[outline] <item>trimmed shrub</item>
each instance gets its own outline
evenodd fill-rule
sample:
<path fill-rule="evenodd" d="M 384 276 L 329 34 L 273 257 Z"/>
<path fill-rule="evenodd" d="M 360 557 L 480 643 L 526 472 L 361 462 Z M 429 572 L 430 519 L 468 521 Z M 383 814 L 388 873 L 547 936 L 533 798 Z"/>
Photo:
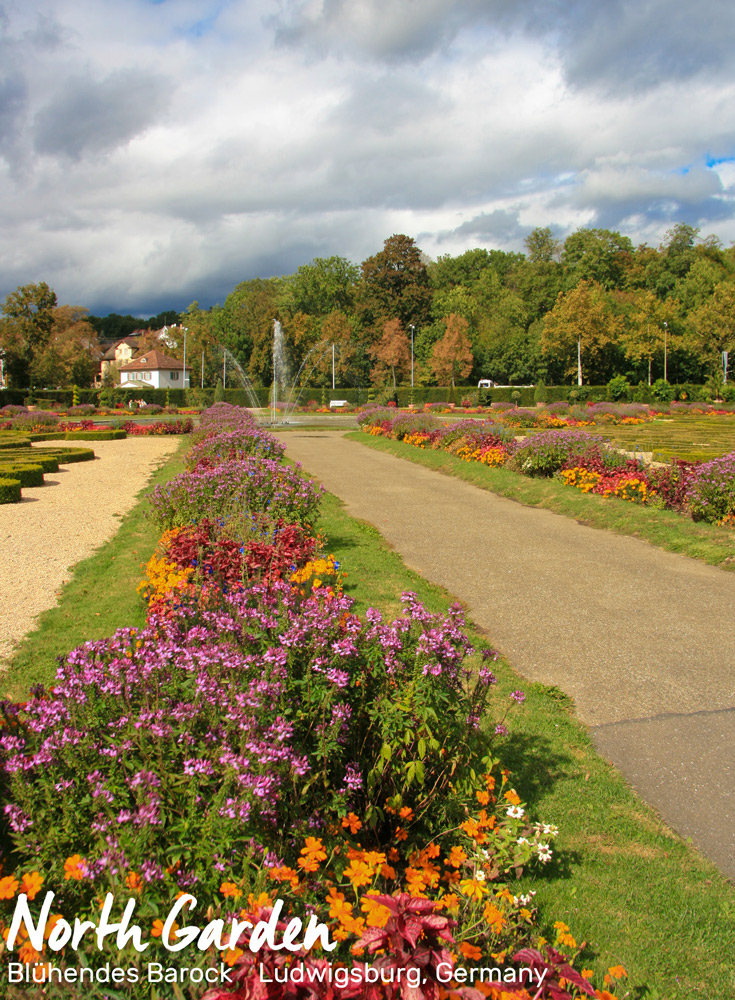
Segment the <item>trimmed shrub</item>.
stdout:
<path fill-rule="evenodd" d="M 21 484 L 19 478 L 6 478 L 4 477 L 0 479 L 0 504 L 20 502 L 21 498 Z"/>
<path fill-rule="evenodd" d="M 67 431 L 64 435 L 64 440 L 115 440 L 127 438 L 127 432 L 122 429 L 105 429 L 103 430 L 89 430 Z"/>
<path fill-rule="evenodd" d="M 7 477 L 17 478 L 20 482 L 21 487 L 27 488 L 41 486 L 44 482 L 44 471 L 40 465 L 34 464 L 9 463 L 7 464 L 0 464 L 0 477 Z"/>

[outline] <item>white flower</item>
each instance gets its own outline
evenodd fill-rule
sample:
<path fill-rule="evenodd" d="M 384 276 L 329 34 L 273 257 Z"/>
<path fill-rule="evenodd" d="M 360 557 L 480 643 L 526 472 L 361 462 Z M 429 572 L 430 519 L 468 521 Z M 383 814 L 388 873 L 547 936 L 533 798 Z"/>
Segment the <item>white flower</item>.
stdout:
<path fill-rule="evenodd" d="M 546 835 L 553 837 L 558 836 L 558 827 L 554 826 L 550 824 L 542 824 L 542 832 Z"/>
<path fill-rule="evenodd" d="M 537 846 L 537 851 L 539 859 L 543 864 L 551 860 L 552 852 L 548 844 L 540 843 Z"/>
<path fill-rule="evenodd" d="M 511 805 L 507 810 L 507 815 L 512 818 L 522 819 L 524 816 L 524 809 L 520 806 Z"/>
<path fill-rule="evenodd" d="M 525 837 L 521 837 L 517 839 L 517 844 L 520 845 L 528 845 L 530 844 L 529 840 Z"/>
<path fill-rule="evenodd" d="M 486 880 L 486 876 L 484 872 L 480 869 L 478 869 L 475 875 L 475 877 L 478 881 L 482 882 Z"/>

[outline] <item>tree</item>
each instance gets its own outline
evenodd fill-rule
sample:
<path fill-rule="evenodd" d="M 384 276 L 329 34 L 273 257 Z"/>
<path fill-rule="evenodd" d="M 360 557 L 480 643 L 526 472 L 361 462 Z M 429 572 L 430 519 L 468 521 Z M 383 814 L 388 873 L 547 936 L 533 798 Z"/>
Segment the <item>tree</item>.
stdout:
<path fill-rule="evenodd" d="M 474 362 L 470 341 L 467 332 L 469 324 L 465 318 L 453 313 L 443 318 L 446 329 L 444 336 L 434 345 L 431 358 L 431 366 L 439 382 L 450 380 L 453 389 L 458 377 L 465 378 L 470 372 Z"/>
<path fill-rule="evenodd" d="M 647 362 L 648 372 L 648 386 L 652 383 L 651 372 L 654 358 L 663 355 L 673 347 L 673 332 L 669 328 L 678 316 L 678 303 L 671 299 L 662 302 L 650 290 L 634 293 L 628 318 L 621 340 L 627 357 L 633 360 Z"/>
<path fill-rule="evenodd" d="M 720 372 L 722 365 L 722 351 L 735 351 L 735 281 L 724 281 L 716 285 L 710 300 L 689 314 L 690 340 L 713 374 Z"/>
<path fill-rule="evenodd" d="M 397 374 L 404 375 L 410 364 L 410 352 L 408 339 L 398 318 L 386 321 L 383 325 L 382 336 L 370 351 L 371 356 L 375 359 L 376 363 L 373 369 L 373 379 L 375 384 L 382 382 L 390 370 L 394 391 L 397 386 Z"/>
<path fill-rule="evenodd" d="M 88 311 L 82 307 L 65 305 L 54 308 L 52 314 L 53 322 L 49 337 L 43 349 L 34 359 L 33 370 L 35 379 L 43 385 L 56 386 L 89 386 L 93 380 L 100 354 L 97 334 L 88 319 Z"/>
<path fill-rule="evenodd" d="M 581 228 L 566 239 L 562 255 L 562 263 L 566 273 L 568 287 L 574 287 L 580 280 L 595 281 L 607 290 L 623 288 L 625 282 L 626 271 L 631 261 L 634 250 L 632 241 L 618 232 L 604 229 L 591 229 Z"/>
<path fill-rule="evenodd" d="M 362 285 L 359 304 L 363 326 L 379 329 L 391 318 L 397 318 L 405 330 L 411 325 L 418 326 L 428 320 L 432 294 L 429 285 L 427 269 L 420 251 L 412 238 L 404 235 L 394 235 L 385 240 L 383 250 L 362 262 Z"/>
<path fill-rule="evenodd" d="M 563 362 L 565 374 L 572 375 L 577 372 L 581 384 L 583 363 L 589 379 L 606 381 L 605 350 L 612 341 L 616 340 L 622 330 L 622 320 L 613 313 L 610 302 L 601 286 L 594 282 L 581 281 L 575 288 L 566 293 L 560 293 L 554 308 L 546 316 L 543 323 L 541 342 L 543 353 Z"/>
<path fill-rule="evenodd" d="M 355 288 L 360 272 L 358 267 L 343 257 L 332 256 L 328 258 L 314 258 L 309 265 L 301 265 L 295 274 L 290 276 L 285 280 L 284 291 L 284 304 L 291 313 L 301 312 L 313 317 L 323 317 L 335 310 L 343 310 L 351 308 L 353 302 Z"/>
<path fill-rule="evenodd" d="M 558 259 L 561 244 L 554 237 L 550 227 L 536 227 L 524 240 L 524 244 L 527 250 L 530 261 L 534 263 L 548 263 Z"/>
<path fill-rule="evenodd" d="M 13 385 L 21 387 L 29 386 L 34 375 L 34 364 L 41 355 L 50 337 L 53 324 L 53 311 L 57 304 L 56 294 L 45 282 L 20 286 L 6 297 L 2 307 L 2 318 L 0 322 L 0 349 L 4 353 L 5 370 Z"/>

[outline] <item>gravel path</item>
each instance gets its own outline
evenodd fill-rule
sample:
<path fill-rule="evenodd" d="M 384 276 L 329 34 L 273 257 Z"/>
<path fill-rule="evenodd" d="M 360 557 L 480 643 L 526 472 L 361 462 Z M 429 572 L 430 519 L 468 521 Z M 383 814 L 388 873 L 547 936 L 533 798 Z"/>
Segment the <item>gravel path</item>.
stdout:
<path fill-rule="evenodd" d="M 68 580 L 70 568 L 116 534 L 122 516 L 133 507 L 137 495 L 145 486 L 151 475 L 179 445 L 178 436 L 138 437 L 109 441 L 80 442 L 79 446 L 90 446 L 95 450 L 96 460 L 61 466 L 58 473 L 47 473 L 43 487 L 23 488 L 23 501 L 0 506 L 0 671 L 15 645 L 32 629 L 38 615 L 55 604 L 58 590 Z M 58 442 L 47 442 L 49 447 L 58 446 Z"/>
<path fill-rule="evenodd" d="M 281 434 L 289 454 L 345 502 L 348 512 L 373 524 L 410 567 L 443 586 L 466 604 L 472 618 L 526 678 L 562 688 L 575 699 L 578 714 L 590 727 L 598 748 L 682 836 L 690 836 L 731 879 L 735 872 L 735 575 L 653 547 L 642 541 L 591 528 L 547 511 L 525 507 L 453 478 L 344 439 L 340 433 L 296 431 Z"/>

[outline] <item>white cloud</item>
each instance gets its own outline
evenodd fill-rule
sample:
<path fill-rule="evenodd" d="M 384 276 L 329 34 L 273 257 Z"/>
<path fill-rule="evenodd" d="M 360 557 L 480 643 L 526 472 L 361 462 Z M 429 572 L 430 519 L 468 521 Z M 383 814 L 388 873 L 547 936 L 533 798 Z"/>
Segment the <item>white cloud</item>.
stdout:
<path fill-rule="evenodd" d="M 732 163 L 704 164 L 734 155 L 730 125 L 735 75 L 726 56 L 731 35 L 722 0 L 707 0 L 698 9 L 668 0 L 611 0 L 609 5 L 500 0 L 283 0 L 175 1 L 45 0 L 8 10 L 0 45 L 0 216 L 6 238 L 0 253 L 0 297 L 27 280 L 47 280 L 64 301 L 134 311 L 222 299 L 238 280 L 258 274 L 287 273 L 314 256 L 338 253 L 357 261 L 380 248 L 385 237 L 400 230 L 415 236 L 431 256 L 482 245 L 521 250 L 524 235 L 535 226 L 551 225 L 560 236 L 582 225 L 608 226 L 653 243 L 679 218 L 734 240 Z"/>

